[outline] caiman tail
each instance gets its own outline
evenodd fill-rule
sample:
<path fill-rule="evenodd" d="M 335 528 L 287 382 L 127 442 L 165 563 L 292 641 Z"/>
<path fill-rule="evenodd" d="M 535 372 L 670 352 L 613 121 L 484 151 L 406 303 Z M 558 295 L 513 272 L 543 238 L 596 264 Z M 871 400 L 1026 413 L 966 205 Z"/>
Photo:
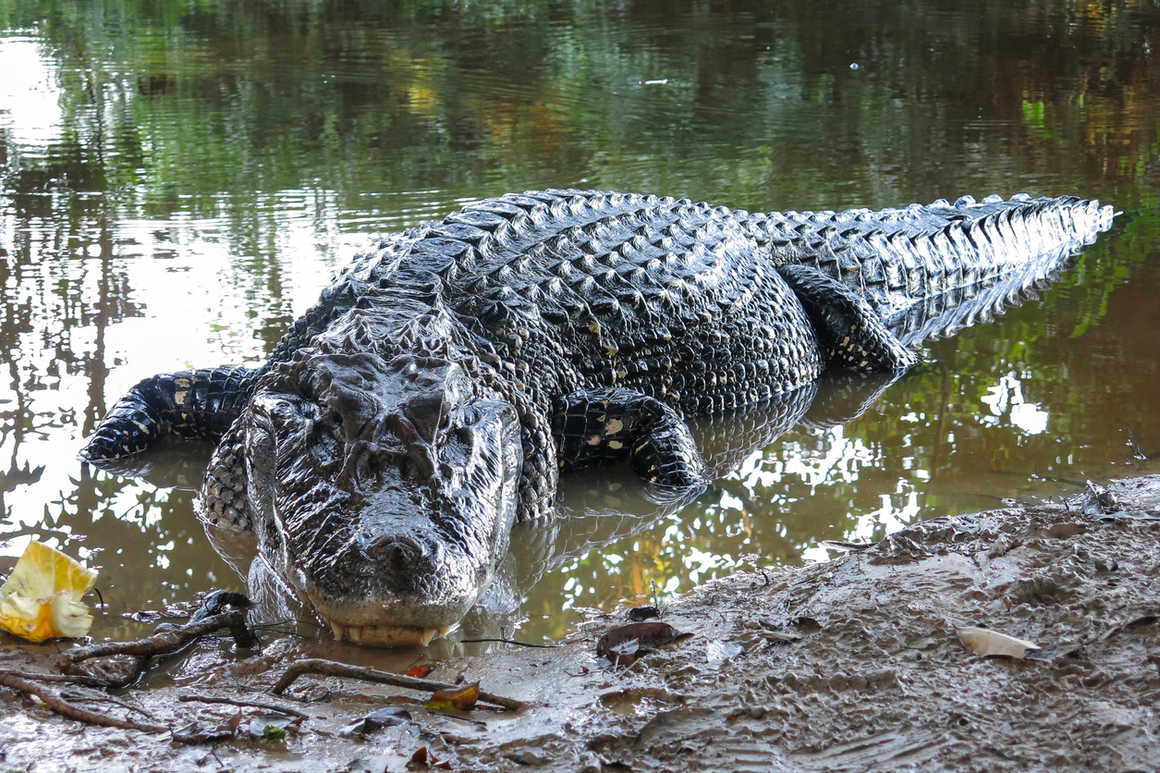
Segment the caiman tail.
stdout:
<path fill-rule="evenodd" d="M 771 213 L 757 218 L 779 263 L 811 265 L 838 280 L 867 300 L 903 343 L 912 346 L 929 337 L 943 335 L 983 320 L 1016 303 L 1110 226 L 1117 212 L 1110 206 L 1070 196 L 1033 198 L 1021 193 L 1005 200 L 993 195 L 978 202 L 970 196 L 895 209 Z"/>

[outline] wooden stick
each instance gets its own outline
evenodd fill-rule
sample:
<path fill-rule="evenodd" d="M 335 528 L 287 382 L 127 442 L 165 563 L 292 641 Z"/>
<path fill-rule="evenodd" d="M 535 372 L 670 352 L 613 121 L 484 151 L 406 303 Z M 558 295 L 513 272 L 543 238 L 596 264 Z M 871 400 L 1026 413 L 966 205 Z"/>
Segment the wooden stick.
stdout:
<path fill-rule="evenodd" d="M 371 668 L 355 666 L 324 659 L 302 659 L 291 664 L 270 691 L 273 695 L 280 695 L 302 674 L 318 674 L 350 678 L 429 692 L 458 689 L 459 685 L 406 676 Z M 479 700 L 514 711 L 522 711 L 530 705 L 519 700 L 480 691 Z"/>
<path fill-rule="evenodd" d="M 270 710 L 305 719 L 309 716 L 295 709 L 276 704 L 260 702 L 238 700 L 222 697 L 197 694 L 178 695 L 178 700 L 184 702 L 194 701 L 207 703 L 226 704 L 241 707 L 250 707 Z"/>
<path fill-rule="evenodd" d="M 99 688 L 107 686 L 106 681 L 92 676 L 80 674 L 56 674 L 33 672 L 8 669 L 0 669 L 0 675 L 6 675 L 34 681 L 53 682 L 61 682 Z"/>
<path fill-rule="evenodd" d="M 96 695 L 70 694 L 62 692 L 59 694 L 62 699 L 75 702 L 91 701 L 96 702 L 106 702 L 115 704 L 124 708 L 131 712 L 136 712 L 150 719 L 156 718 L 145 709 L 138 707 L 104 694 Z"/>
<path fill-rule="evenodd" d="M 128 719 L 121 719 L 81 708 L 65 700 L 45 685 L 8 673 L 0 673 L 0 684 L 36 697 L 52 710 L 67 717 L 92 724 L 153 733 L 165 731 L 167 728 L 161 726 L 141 724 Z"/>
<path fill-rule="evenodd" d="M 194 639 L 223 628 L 230 628 L 237 638 L 238 633 L 249 645 L 252 637 L 245 625 L 245 614 L 241 611 L 229 611 L 181 626 L 166 626 L 150 635 L 138 640 L 106 642 L 74 647 L 61 654 L 60 659 L 62 663 L 74 664 L 90 658 L 123 655 L 151 656 L 168 653 L 180 648 Z"/>
<path fill-rule="evenodd" d="M 58 665 L 64 672 L 73 672 L 79 663 L 92 658 L 128 655 L 136 658 L 130 673 L 123 677 L 106 679 L 103 686 L 115 688 L 125 687 L 133 683 L 143 674 L 150 658 L 156 655 L 170 654 L 184 647 L 197 638 L 224 628 L 229 629 L 239 647 L 250 647 L 256 643 L 256 638 L 246 625 L 245 612 L 240 609 L 214 615 L 179 626 L 163 625 L 148 637 L 124 642 L 106 642 L 71 648 L 58 656 Z"/>
<path fill-rule="evenodd" d="M 462 639 L 458 641 L 463 644 L 472 643 L 502 643 L 531 648 L 559 648 L 561 645 L 554 643 L 537 643 L 494 637 L 488 638 Z"/>

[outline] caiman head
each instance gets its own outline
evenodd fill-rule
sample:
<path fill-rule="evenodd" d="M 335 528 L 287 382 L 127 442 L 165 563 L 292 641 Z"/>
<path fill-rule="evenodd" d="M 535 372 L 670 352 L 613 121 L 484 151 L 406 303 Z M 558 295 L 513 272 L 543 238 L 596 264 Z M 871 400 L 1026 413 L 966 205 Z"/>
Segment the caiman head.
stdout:
<path fill-rule="evenodd" d="M 519 424 L 514 407 L 479 385 L 460 366 L 447 360 L 402 355 L 388 361 L 374 353 L 302 353 L 278 367 L 259 385 L 245 416 L 244 449 L 249 501 L 261 557 L 287 585 L 329 623 L 338 639 L 372 645 L 423 644 L 455 625 L 475 601 L 505 554 L 516 512 L 522 455 Z"/>

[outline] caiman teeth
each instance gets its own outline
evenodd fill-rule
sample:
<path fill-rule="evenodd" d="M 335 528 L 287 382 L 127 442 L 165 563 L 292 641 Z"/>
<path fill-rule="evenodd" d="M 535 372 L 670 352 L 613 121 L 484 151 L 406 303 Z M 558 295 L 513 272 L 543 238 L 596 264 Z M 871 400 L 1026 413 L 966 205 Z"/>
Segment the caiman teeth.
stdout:
<path fill-rule="evenodd" d="M 336 640 L 371 646 L 426 646 L 431 640 L 448 632 L 452 626 L 437 628 L 427 628 L 411 626 L 379 625 L 346 625 L 330 622 Z"/>

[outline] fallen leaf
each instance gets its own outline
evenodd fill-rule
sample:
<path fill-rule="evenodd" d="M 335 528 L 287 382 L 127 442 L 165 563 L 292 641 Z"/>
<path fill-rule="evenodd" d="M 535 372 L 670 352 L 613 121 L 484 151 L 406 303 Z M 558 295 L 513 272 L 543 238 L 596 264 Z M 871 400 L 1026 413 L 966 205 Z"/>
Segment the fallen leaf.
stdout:
<path fill-rule="evenodd" d="M 275 740 L 284 740 L 287 734 L 286 729 L 273 724 L 267 724 L 264 729 L 262 736 L 265 738 Z"/>
<path fill-rule="evenodd" d="M 478 700 L 480 691 L 478 681 L 457 689 L 441 690 L 434 692 L 426 704 L 427 709 L 445 711 L 466 711 L 472 709 Z"/>
<path fill-rule="evenodd" d="M 669 624 L 660 622 L 640 622 L 617 627 L 607 632 L 599 639 L 596 649 L 597 655 L 606 659 L 614 665 L 629 666 L 638 658 L 657 647 L 692 636 L 692 634 L 678 631 Z"/>
<path fill-rule="evenodd" d="M 434 755 L 429 753 L 426 746 L 419 748 L 412 756 L 408 764 L 408 768 L 421 768 L 425 769 L 430 768 L 451 769 L 451 764 L 447 761 L 441 761 L 434 757 Z"/>
<path fill-rule="evenodd" d="M 706 643 L 706 655 L 708 663 L 711 668 L 719 668 L 724 662 L 744 653 L 744 649 L 740 644 L 714 639 Z"/>
<path fill-rule="evenodd" d="M 212 730 L 204 730 L 199 722 L 194 721 L 172 731 L 172 738 L 175 742 L 189 745 L 205 743 L 213 743 L 234 738 L 234 731 L 226 728 L 219 728 Z"/>
<path fill-rule="evenodd" d="M 655 606 L 648 606 L 640 606 L 629 609 L 626 614 L 627 619 L 634 622 L 640 622 L 661 616 L 660 610 Z"/>
<path fill-rule="evenodd" d="M 247 726 L 247 732 L 250 737 L 258 739 L 275 740 L 285 740 L 287 733 L 287 728 L 300 721 L 301 717 L 291 717 L 280 714 L 263 714 L 252 718 Z"/>
<path fill-rule="evenodd" d="M 1048 528 L 1048 536 L 1055 538 L 1067 538 L 1081 534 L 1088 530 L 1085 525 L 1077 523 L 1058 523 Z"/>
<path fill-rule="evenodd" d="M 414 666 L 407 671 L 407 676 L 418 678 L 424 678 L 428 676 L 434 668 L 432 665 L 418 665 Z"/>
<path fill-rule="evenodd" d="M 390 726 L 407 722 L 412 719 L 411 715 L 406 709 L 396 706 L 389 706 L 377 709 L 367 714 L 364 718 L 382 727 Z"/>
<path fill-rule="evenodd" d="M 387 727 L 406 723 L 412 719 L 411 714 L 405 709 L 395 706 L 389 706 L 372 711 L 344 728 L 339 733 L 345 736 L 360 735 Z"/>
<path fill-rule="evenodd" d="M 1036 651 L 1041 649 L 1038 645 L 994 630 L 976 627 L 961 627 L 956 629 L 960 642 L 968 649 L 976 654 L 987 656 L 1002 656 L 1020 659 L 1025 658 L 1029 651 Z"/>
<path fill-rule="evenodd" d="M 40 542 L 32 541 L 0 590 L 0 628 L 35 643 L 56 637 L 81 637 L 89 632 L 93 619 L 86 605 L 79 601 L 97 580 L 97 571 L 88 569 L 70 557 Z"/>
<path fill-rule="evenodd" d="M 823 626 L 821 622 L 814 618 L 806 616 L 800 616 L 790 621 L 790 624 L 799 629 L 805 633 L 815 633 L 822 630 Z"/>

